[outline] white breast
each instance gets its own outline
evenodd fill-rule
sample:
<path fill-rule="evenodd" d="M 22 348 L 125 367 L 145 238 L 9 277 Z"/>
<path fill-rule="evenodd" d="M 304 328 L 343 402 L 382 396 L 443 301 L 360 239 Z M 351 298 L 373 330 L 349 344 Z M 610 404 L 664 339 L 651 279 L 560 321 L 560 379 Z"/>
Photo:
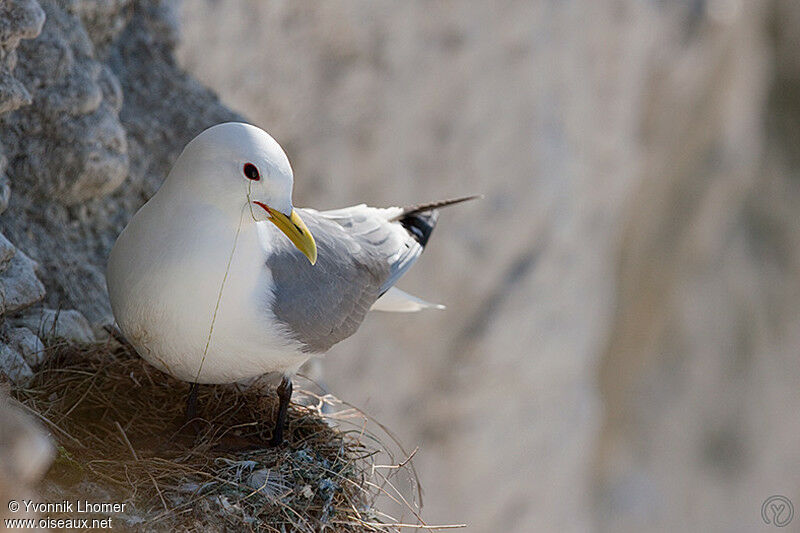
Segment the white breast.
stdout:
<path fill-rule="evenodd" d="M 264 265 L 264 252 L 258 241 L 255 224 L 251 219 L 244 218 L 239 229 L 230 223 L 230 217 L 214 211 L 212 206 L 191 206 L 167 209 L 160 205 L 156 196 L 141 209 L 120 236 L 109 258 L 107 279 L 112 308 L 119 327 L 140 355 L 156 367 L 184 381 L 207 383 L 227 383 L 257 376 L 267 372 L 294 372 L 309 357 L 300 351 L 299 345 L 277 330 L 270 309 L 272 277 Z"/>

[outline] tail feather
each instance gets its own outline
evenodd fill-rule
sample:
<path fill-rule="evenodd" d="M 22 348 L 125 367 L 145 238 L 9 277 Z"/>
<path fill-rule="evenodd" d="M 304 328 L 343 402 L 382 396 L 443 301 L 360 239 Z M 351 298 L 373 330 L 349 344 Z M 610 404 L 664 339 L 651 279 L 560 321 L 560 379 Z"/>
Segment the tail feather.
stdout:
<path fill-rule="evenodd" d="M 459 197 L 461 198 L 450 199 L 407 207 L 403 209 L 402 213 L 396 217 L 396 220 L 400 220 L 404 216 L 431 211 L 437 209 L 453 205 L 464 202 L 483 198 L 483 195 L 471 195 L 473 196 Z"/>
<path fill-rule="evenodd" d="M 427 309 L 445 309 L 445 305 L 431 303 L 403 291 L 396 287 L 392 287 L 385 293 L 372 305 L 371 310 L 390 312 L 415 312 Z"/>
<path fill-rule="evenodd" d="M 402 213 L 392 220 L 398 221 L 421 246 L 425 247 L 436 224 L 439 215 L 438 209 L 463 202 L 481 198 L 483 196 L 471 196 L 452 199 L 408 207 L 403 209 Z"/>

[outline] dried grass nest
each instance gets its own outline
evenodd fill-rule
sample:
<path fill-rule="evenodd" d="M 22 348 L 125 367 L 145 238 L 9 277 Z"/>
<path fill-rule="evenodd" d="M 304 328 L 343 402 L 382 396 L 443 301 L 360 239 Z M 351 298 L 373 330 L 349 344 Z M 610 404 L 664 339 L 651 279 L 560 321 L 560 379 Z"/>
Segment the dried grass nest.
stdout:
<path fill-rule="evenodd" d="M 419 508 L 392 485 L 400 471 L 419 489 L 409 458 L 394 440 L 395 454 L 381 442 L 394 439 L 388 432 L 382 440 L 366 429 L 369 425 L 363 413 L 330 397 L 296 391 L 294 400 L 303 399 L 310 405 L 291 404 L 285 444 L 278 448 L 266 447 L 278 400 L 263 386 L 201 386 L 198 399 L 198 417 L 203 420 L 187 428 L 183 418 L 188 385 L 172 378 L 151 367 L 128 348 L 112 342 L 84 346 L 58 345 L 49 347 L 50 354 L 28 387 L 11 389 L 12 397 L 47 424 L 58 447 L 57 457 L 45 480 L 42 497 L 57 501 L 67 498 L 128 502 L 124 515 L 115 517 L 115 523 L 128 530 L 353 532 L 358 531 L 394 531 L 411 526 L 428 528 L 419 516 Z M 385 498 L 405 505 L 412 519 L 409 526 L 375 509 L 376 500 Z M 339 408 L 332 414 L 323 412 L 326 405 Z M 386 461 L 386 466 L 376 465 L 379 458 Z"/>

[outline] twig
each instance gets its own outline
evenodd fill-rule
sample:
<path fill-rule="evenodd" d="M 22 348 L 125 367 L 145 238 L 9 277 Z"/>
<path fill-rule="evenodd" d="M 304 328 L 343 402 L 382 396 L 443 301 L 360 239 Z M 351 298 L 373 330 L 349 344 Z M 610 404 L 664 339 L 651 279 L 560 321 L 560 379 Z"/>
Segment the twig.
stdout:
<path fill-rule="evenodd" d="M 373 465 L 372 467 L 373 469 L 380 468 L 395 469 L 399 469 L 405 467 L 409 462 L 415 456 L 419 449 L 419 447 L 416 447 L 407 458 L 398 464 L 394 465 Z"/>
<path fill-rule="evenodd" d="M 114 423 L 121 434 L 133 457 L 137 461 L 139 461 L 139 458 L 129 440 L 124 430 L 117 420 Z"/>

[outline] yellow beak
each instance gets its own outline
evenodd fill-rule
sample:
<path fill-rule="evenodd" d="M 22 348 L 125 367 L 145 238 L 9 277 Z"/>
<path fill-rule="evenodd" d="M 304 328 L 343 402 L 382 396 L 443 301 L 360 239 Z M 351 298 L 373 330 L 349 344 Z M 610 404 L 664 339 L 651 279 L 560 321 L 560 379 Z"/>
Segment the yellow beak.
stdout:
<path fill-rule="evenodd" d="M 315 240 L 305 224 L 294 209 L 288 216 L 272 208 L 261 202 L 256 202 L 255 203 L 267 211 L 270 216 L 270 221 L 275 224 L 308 259 L 313 266 L 316 262 L 317 258 L 317 250 Z"/>

